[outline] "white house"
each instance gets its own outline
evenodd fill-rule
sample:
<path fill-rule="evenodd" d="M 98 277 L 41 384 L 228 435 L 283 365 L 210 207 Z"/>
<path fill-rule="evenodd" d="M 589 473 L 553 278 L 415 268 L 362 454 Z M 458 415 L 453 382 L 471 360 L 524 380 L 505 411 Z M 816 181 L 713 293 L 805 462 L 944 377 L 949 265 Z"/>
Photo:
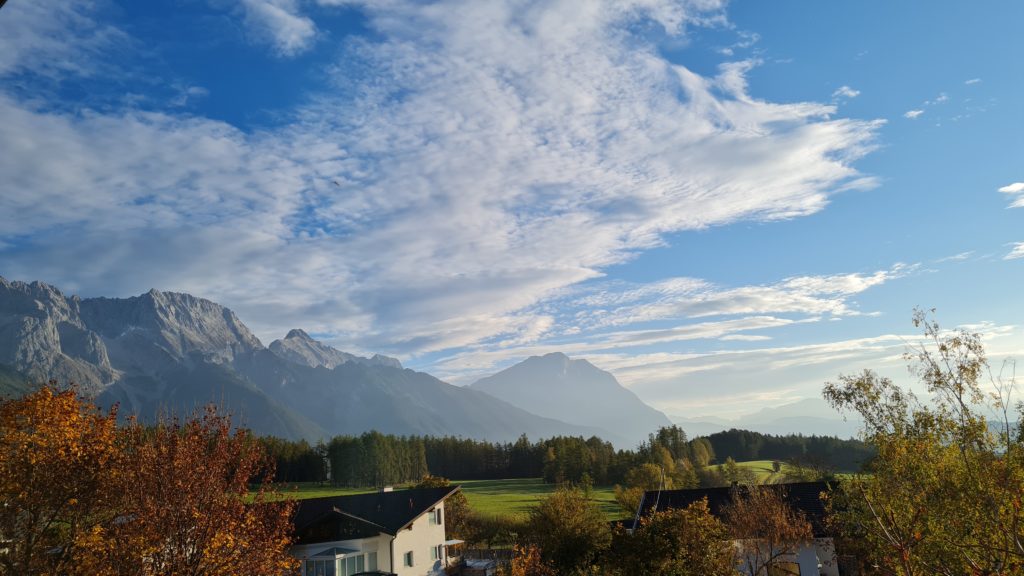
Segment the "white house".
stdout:
<path fill-rule="evenodd" d="M 302 562 L 302 576 L 350 576 L 361 573 L 392 574 L 399 576 L 422 576 L 442 574 L 453 559 L 449 558 L 447 547 L 459 541 L 446 541 L 444 500 L 460 488 L 452 487 L 403 490 L 301 500 L 293 521 L 296 541 L 290 553 Z"/>
<path fill-rule="evenodd" d="M 838 561 L 833 540 L 827 529 L 825 520 L 826 512 L 820 495 L 829 490 L 825 482 L 804 482 L 800 483 L 765 485 L 761 488 L 778 491 L 793 509 L 803 513 L 812 526 L 814 539 L 791 553 L 784 555 L 770 575 L 783 574 L 794 576 L 839 576 Z M 640 507 L 641 515 L 661 510 L 685 508 L 694 503 L 706 499 L 711 513 L 717 516 L 733 498 L 733 488 L 710 488 L 704 489 L 671 490 L 646 492 Z"/>

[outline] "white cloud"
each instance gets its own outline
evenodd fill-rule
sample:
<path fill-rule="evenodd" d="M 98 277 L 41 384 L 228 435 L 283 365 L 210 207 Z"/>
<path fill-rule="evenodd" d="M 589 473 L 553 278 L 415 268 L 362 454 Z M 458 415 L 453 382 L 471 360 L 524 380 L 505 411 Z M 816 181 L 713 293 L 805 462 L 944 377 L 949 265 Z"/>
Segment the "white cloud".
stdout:
<path fill-rule="evenodd" d="M 938 263 L 954 261 L 964 261 L 970 258 L 974 253 L 974 251 L 966 251 L 957 254 L 941 258 L 934 262 Z"/>
<path fill-rule="evenodd" d="M 314 94 L 289 126 L 250 133 L 201 117 L 122 110 L 63 113 L 0 94 L 0 240 L 18 249 L 3 251 L 5 276 L 43 279 L 84 294 L 128 295 L 153 287 L 194 292 L 233 307 L 265 340 L 296 326 L 331 335 L 338 346 L 413 354 L 462 346 L 534 343 L 575 328 L 558 310 L 571 288 L 661 242 L 668 233 L 748 220 L 769 221 L 814 214 L 838 191 L 872 185 L 852 165 L 871 149 L 879 123 L 836 118 L 834 106 L 818 103 L 771 103 L 747 94 L 745 72 L 753 63 L 733 63 L 709 78 L 665 59 L 646 37 L 633 35 L 638 23 L 658 25 L 671 35 L 716 18 L 720 5 L 707 2 L 545 2 L 526 5 L 453 0 L 426 5 L 395 0 L 365 7 L 375 40 L 353 40 L 331 72 L 345 95 Z M 637 329 L 608 337 L 603 346 L 720 337 L 745 329 L 791 321 L 760 312 L 763 302 L 781 298 L 778 308 L 818 307 L 834 313 L 854 313 L 821 287 L 758 286 L 728 312 L 745 318 L 640 333 Z M 316 32 L 291 2 L 250 2 L 244 5 L 285 55 L 304 48 Z M 704 308 L 725 313 L 726 303 L 707 298 Z M 872 282 L 860 277 L 829 283 Z"/>
<path fill-rule="evenodd" d="M 1024 258 L 1024 242 L 1019 242 L 1012 244 L 1013 248 L 1004 258 L 1006 260 L 1010 260 Z"/>
<path fill-rule="evenodd" d="M 918 109 L 914 109 L 908 111 L 903 114 L 904 117 L 910 119 L 915 119 L 924 114 L 924 110 Z"/>
<path fill-rule="evenodd" d="M 636 287 L 598 286 L 582 297 L 567 297 L 571 304 L 558 304 L 573 322 L 572 341 L 566 342 L 553 333 L 547 340 L 522 346 L 503 341 L 491 342 L 462 351 L 436 363 L 434 368 L 440 376 L 455 382 L 468 382 L 525 357 L 556 351 L 575 356 L 614 355 L 630 350 L 630 355 L 650 356 L 644 351 L 651 346 L 695 341 L 765 341 L 773 338 L 761 332 L 845 317 L 865 315 L 851 302 L 851 298 L 865 291 L 918 270 L 917 266 L 897 265 L 890 269 L 869 274 L 841 274 L 825 276 L 804 276 L 785 279 L 774 284 L 762 286 L 720 287 L 700 279 L 675 278 Z M 711 316 L 725 316 L 720 319 L 706 320 Z M 610 326 L 616 327 L 615 331 L 605 331 Z"/>
<path fill-rule="evenodd" d="M 92 76 L 105 68 L 98 56 L 111 47 L 128 44 L 130 39 L 121 31 L 93 17 L 98 3 L 92 0 L 72 2 L 61 0 L 30 0 L 9 2 L 3 9 L 0 33 L 0 75 L 23 72 L 55 77 L 67 75 Z"/>
<path fill-rule="evenodd" d="M 855 98 L 860 95 L 860 91 L 852 88 L 846 85 L 843 85 L 832 93 L 833 100 L 837 100 L 843 98 L 847 99 L 851 99 Z"/>
<path fill-rule="evenodd" d="M 972 78 L 967 80 L 963 83 L 966 85 L 972 85 L 977 84 L 982 82 L 983 81 L 979 78 Z"/>
<path fill-rule="evenodd" d="M 728 315 L 771 314 L 795 313 L 809 315 L 853 316 L 863 314 L 850 305 L 850 297 L 916 270 L 916 266 L 897 265 L 890 269 L 867 274 L 842 274 L 826 276 L 805 276 L 789 278 L 774 284 L 728 288 L 691 278 L 674 278 L 622 290 L 601 289 L 578 300 L 574 307 L 587 310 L 586 320 L 593 323 L 593 327 L 614 326 L 674 318 L 697 318 Z"/>
<path fill-rule="evenodd" d="M 1015 194 L 1019 196 L 1011 202 L 1009 208 L 1015 208 L 1024 207 L 1024 182 L 1016 182 L 1002 187 L 998 189 L 999 192 L 1009 194 Z"/>
<path fill-rule="evenodd" d="M 286 57 L 293 56 L 308 49 L 317 34 L 316 25 L 311 18 L 300 14 L 297 0 L 241 0 L 240 6 L 244 13 L 244 21 L 249 28 L 259 39 L 270 42 L 278 54 Z"/>

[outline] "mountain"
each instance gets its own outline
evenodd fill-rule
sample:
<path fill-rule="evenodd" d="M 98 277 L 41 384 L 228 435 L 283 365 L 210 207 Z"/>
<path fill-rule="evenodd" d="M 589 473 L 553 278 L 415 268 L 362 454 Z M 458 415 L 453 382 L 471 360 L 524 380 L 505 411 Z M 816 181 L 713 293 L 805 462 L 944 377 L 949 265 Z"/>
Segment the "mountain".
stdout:
<path fill-rule="evenodd" d="M 606 439 L 617 440 L 616 444 L 622 447 L 632 447 L 643 441 L 659 427 L 672 425 L 664 414 L 642 402 L 635 394 L 621 385 L 613 375 L 594 366 L 586 360 L 572 359 L 561 353 L 553 353 L 542 356 L 533 356 L 496 374 L 481 379 L 472 384 L 470 388 L 490 394 L 528 411 L 542 416 L 561 419 L 573 424 L 604 429 L 612 434 Z"/>
<path fill-rule="evenodd" d="M 601 431 L 535 415 L 484 393 L 451 385 L 425 373 L 369 362 L 346 362 L 331 368 L 301 364 L 284 360 L 269 349 L 250 357 L 238 365 L 238 370 L 268 394 L 289 405 L 333 434 L 356 434 L 371 429 L 393 434 L 450 435 L 497 441 L 511 441 L 524 433 L 533 438 L 561 435 L 599 435 Z"/>
<path fill-rule="evenodd" d="M 833 409 L 823 399 L 809 398 L 776 407 L 766 407 L 754 413 L 745 415 L 734 420 L 712 417 L 698 417 L 694 418 L 672 417 L 673 421 L 681 427 L 691 436 L 707 435 L 732 428 L 751 430 L 765 434 L 780 435 L 794 434 L 826 436 L 833 436 L 841 438 L 851 438 L 856 436 L 860 428 L 860 421 L 854 417 L 844 420 L 843 416 Z"/>
<path fill-rule="evenodd" d="M 513 440 L 523 433 L 535 438 L 560 434 L 591 435 L 601 431 L 534 415 L 484 393 L 453 386 L 424 373 L 403 369 L 398 360 L 380 355 L 365 358 L 339 351 L 315 340 L 301 330 L 293 330 L 266 348 L 229 308 L 188 294 L 156 291 L 129 298 L 83 298 L 63 295 L 58 289 L 40 282 L 12 282 L 0 277 L 0 395 L 17 394 L 44 380 L 73 381 L 103 405 L 119 403 L 121 415 L 135 414 L 146 421 L 168 412 L 183 414 L 212 401 L 226 408 L 244 425 L 261 434 L 314 440 L 343 433 L 356 434 L 373 429 L 386 433 L 452 435 L 502 441 Z"/>
<path fill-rule="evenodd" d="M 397 359 L 377 354 L 370 358 L 366 358 L 343 352 L 314 340 L 304 331 L 300 329 L 292 329 L 285 338 L 273 341 L 268 347 L 271 352 L 285 360 L 315 368 L 320 366 L 331 369 L 346 363 L 351 362 L 373 366 L 386 366 L 401 369 L 401 363 Z"/>

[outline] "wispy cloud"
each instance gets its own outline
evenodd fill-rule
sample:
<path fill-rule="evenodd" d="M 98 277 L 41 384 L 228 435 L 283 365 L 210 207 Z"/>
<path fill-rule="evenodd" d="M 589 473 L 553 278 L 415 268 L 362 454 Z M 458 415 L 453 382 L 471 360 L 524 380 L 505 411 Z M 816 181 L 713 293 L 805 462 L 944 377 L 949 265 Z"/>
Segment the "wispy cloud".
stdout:
<path fill-rule="evenodd" d="M 1002 187 L 998 189 L 999 192 L 1017 196 L 1011 202 L 1009 207 L 1012 208 L 1024 207 L 1024 182 L 1016 182 Z"/>
<path fill-rule="evenodd" d="M 3 24 L 0 29 L 0 75 L 26 72 L 55 78 L 64 75 L 90 76 L 101 73 L 106 66 L 101 56 L 106 49 L 131 43 L 129 36 L 115 27 L 104 24 L 102 19 L 93 17 L 98 8 L 94 1 L 70 2 L 59 0 L 34 0 L 26 2 L 11 2 L 3 8 Z"/>
<path fill-rule="evenodd" d="M 852 88 L 846 85 L 844 85 L 832 92 L 832 97 L 834 101 L 842 99 L 851 99 L 855 98 L 860 95 L 860 91 Z"/>
<path fill-rule="evenodd" d="M 239 5 L 244 14 L 244 21 L 257 40 L 270 43 L 277 54 L 286 57 L 293 56 L 306 50 L 310 46 L 316 35 L 316 26 L 312 19 L 300 13 L 298 0 L 241 0 Z"/>
<path fill-rule="evenodd" d="M 699 279 L 677 278 L 635 287 L 598 284 L 587 289 L 589 293 L 580 297 L 568 296 L 556 306 L 565 317 L 562 324 L 573 326 L 571 342 L 555 329 L 545 340 L 521 346 L 501 340 L 488 342 L 455 354 L 435 364 L 435 369 L 444 377 L 457 382 L 466 382 L 527 356 L 559 351 L 571 355 L 615 354 L 618 350 L 640 349 L 669 343 L 724 341 L 761 341 L 773 339 L 767 332 L 829 319 L 864 315 L 851 300 L 858 294 L 916 271 L 916 266 L 895 265 L 892 269 L 868 274 L 849 274 L 793 277 L 765 286 L 720 287 Z"/>
<path fill-rule="evenodd" d="M 811 315 L 853 316 L 863 313 L 850 306 L 849 298 L 871 288 L 913 272 L 918 267 L 899 264 L 890 269 L 867 274 L 845 274 L 826 276 L 804 276 L 788 278 L 774 284 L 729 288 L 690 278 L 674 278 L 622 290 L 604 289 L 580 299 L 575 306 L 588 312 L 584 318 L 596 327 L 622 325 L 674 318 L 697 318 L 728 315 L 797 313 Z"/>
<path fill-rule="evenodd" d="M 964 261 L 970 258 L 974 253 L 974 251 L 966 251 L 957 254 L 941 258 L 935 261 L 937 263 L 949 262 L 954 261 Z"/>
<path fill-rule="evenodd" d="M 966 85 L 973 85 L 978 84 L 982 82 L 982 78 L 972 78 L 967 80 L 963 83 Z"/>
<path fill-rule="evenodd" d="M 903 114 L 904 117 L 910 119 L 915 119 L 924 114 L 924 110 L 920 109 L 913 109 L 908 111 Z"/>
<path fill-rule="evenodd" d="M 1024 242 L 1019 242 L 1012 244 L 1013 248 L 1011 250 L 1004 258 L 1006 260 L 1012 260 L 1017 259 L 1024 258 Z"/>
<path fill-rule="evenodd" d="M 493 342 L 519 346 L 576 328 L 561 308 L 572 288 L 664 241 L 666 234 L 738 222 L 796 218 L 821 211 L 837 191 L 873 185 L 852 164 L 871 150 L 879 122 L 836 118 L 834 106 L 814 102 L 774 103 L 752 97 L 746 89 L 746 72 L 753 63 L 732 63 L 709 77 L 665 59 L 641 28 L 655 26 L 677 37 L 720 16 L 721 4 L 710 2 L 541 2 L 526 10 L 508 2 L 447 1 L 426 5 L 398 0 L 363 6 L 373 37 L 348 40 L 329 72 L 340 89 L 308 95 L 308 103 L 278 128 L 246 132 L 205 117 L 131 109 L 59 111 L 0 92 L 0 238 L 6 276 L 45 279 L 83 294 L 127 295 L 153 287 L 197 293 L 231 306 L 266 339 L 297 325 L 332 337 L 335 344 L 358 351 L 368 348 L 408 355 Z M 246 1 L 245 16 L 284 55 L 297 53 L 315 39 L 315 25 L 293 1 Z M 796 297 L 837 314 L 854 312 L 821 287 L 761 286 L 732 305 L 707 295 L 703 309 L 753 318 L 772 318 L 767 299 Z M 655 332 L 606 335 L 620 345 L 694 337 L 718 338 L 742 330 L 739 318 L 732 325 L 678 326 Z M 62 36 L 66 23 L 47 37 L 54 54 L 74 52 L 74 35 Z M 873 282 L 860 277 L 828 282 Z"/>

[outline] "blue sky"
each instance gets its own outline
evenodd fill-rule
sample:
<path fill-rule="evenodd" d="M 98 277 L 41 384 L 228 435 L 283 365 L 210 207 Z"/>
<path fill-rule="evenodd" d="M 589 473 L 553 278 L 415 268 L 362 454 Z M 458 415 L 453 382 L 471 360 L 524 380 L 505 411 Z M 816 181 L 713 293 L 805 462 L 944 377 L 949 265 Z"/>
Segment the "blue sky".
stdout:
<path fill-rule="evenodd" d="M 267 342 L 297 326 L 346 351 L 397 355 L 405 364 L 462 385 L 531 355 L 558 350 L 608 369 L 649 403 L 673 415 L 734 415 L 817 395 L 824 380 L 869 366 L 901 378 L 901 353 L 915 337 L 909 319 L 914 306 L 935 307 L 941 323 L 985 332 L 995 367 L 1024 350 L 1019 289 L 1024 278 L 1024 77 L 1019 72 L 1024 6 L 1017 2 L 851 3 L 632 0 L 628 1 L 184 0 L 151 2 L 9 0 L 0 15 L 0 276 L 45 281 L 82 296 L 129 296 L 151 289 L 185 291 L 226 304 Z"/>

